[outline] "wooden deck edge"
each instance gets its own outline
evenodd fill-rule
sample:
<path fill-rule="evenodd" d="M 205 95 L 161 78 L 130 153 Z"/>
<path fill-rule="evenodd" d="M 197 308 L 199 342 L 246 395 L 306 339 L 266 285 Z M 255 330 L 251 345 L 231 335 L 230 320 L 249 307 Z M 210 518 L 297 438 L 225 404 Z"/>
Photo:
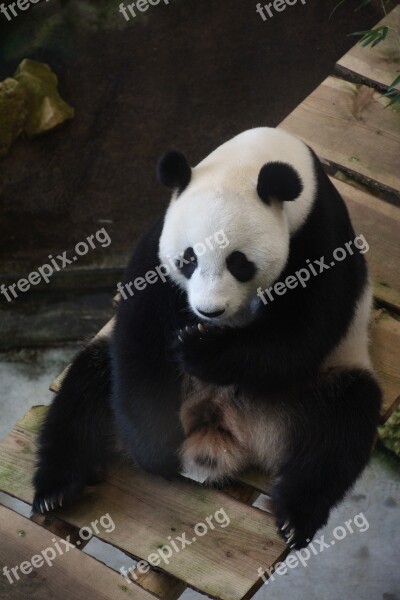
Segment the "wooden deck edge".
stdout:
<path fill-rule="evenodd" d="M 380 420 L 380 425 L 384 425 L 394 412 L 399 408 L 400 408 L 400 394 L 396 399 L 386 411 L 381 415 Z"/>
<path fill-rule="evenodd" d="M 331 175 L 335 178 L 344 181 L 336 174 L 341 172 L 347 177 L 362 185 L 367 193 L 372 191 L 372 195 L 383 194 L 385 198 L 379 198 L 383 201 L 386 201 L 400 208 L 400 191 L 375 180 L 365 175 L 340 164 L 324 157 L 324 163 L 327 165 Z"/>
<path fill-rule="evenodd" d="M 344 66 L 336 62 L 334 70 L 333 76 L 337 76 L 341 79 L 357 85 L 365 85 L 376 90 L 378 92 L 383 94 L 387 92 L 389 86 L 371 79 L 366 76 L 359 74 Z"/>
<path fill-rule="evenodd" d="M 373 284 L 373 290 L 374 298 L 378 305 L 390 311 L 395 315 L 400 315 L 400 292 L 392 288 L 382 284 L 374 281 Z"/>

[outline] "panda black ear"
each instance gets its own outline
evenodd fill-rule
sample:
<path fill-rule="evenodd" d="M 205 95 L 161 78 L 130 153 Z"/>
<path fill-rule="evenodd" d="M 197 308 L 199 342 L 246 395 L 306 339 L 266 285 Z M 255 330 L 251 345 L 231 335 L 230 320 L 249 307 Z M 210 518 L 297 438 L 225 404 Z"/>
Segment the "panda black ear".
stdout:
<path fill-rule="evenodd" d="M 303 186 L 301 178 L 295 169 L 287 163 L 279 162 L 269 162 L 262 167 L 259 174 L 257 188 L 258 194 L 263 201 L 269 204 L 272 197 L 282 201 L 291 201 L 296 199 L 303 192 Z"/>
<path fill-rule="evenodd" d="M 160 158 L 157 168 L 157 177 L 161 184 L 172 190 L 178 189 L 181 193 L 186 188 L 190 181 L 192 172 L 185 156 L 180 151 L 169 151 Z"/>

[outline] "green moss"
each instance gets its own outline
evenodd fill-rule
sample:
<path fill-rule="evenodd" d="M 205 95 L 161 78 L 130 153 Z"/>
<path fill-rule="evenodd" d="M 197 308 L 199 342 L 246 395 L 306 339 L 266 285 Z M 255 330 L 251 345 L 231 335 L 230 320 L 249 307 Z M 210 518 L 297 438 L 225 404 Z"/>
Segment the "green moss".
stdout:
<path fill-rule="evenodd" d="M 400 459 L 400 409 L 396 410 L 388 420 L 383 426 L 379 427 L 379 436 L 381 441 L 386 448 L 392 452 Z"/>

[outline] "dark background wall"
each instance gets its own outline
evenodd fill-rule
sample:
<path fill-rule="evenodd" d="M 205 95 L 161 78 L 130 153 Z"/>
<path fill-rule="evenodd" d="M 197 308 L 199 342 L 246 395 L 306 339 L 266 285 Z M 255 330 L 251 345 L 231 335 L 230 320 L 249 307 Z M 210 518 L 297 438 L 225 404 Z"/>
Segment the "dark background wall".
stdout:
<path fill-rule="evenodd" d="M 99 219 L 112 220 L 108 228 L 113 244 L 104 252 L 92 252 L 78 264 L 123 264 L 127 253 L 138 236 L 165 207 L 169 195 L 155 182 L 154 169 L 158 156 L 169 147 L 181 147 L 193 164 L 223 141 L 246 128 L 263 125 L 275 126 L 332 71 L 335 60 L 356 41 L 347 34 L 374 24 L 381 16 L 380 9 L 370 6 L 355 14 L 359 0 L 347 0 L 329 20 L 329 15 L 338 0 L 309 0 L 304 7 L 300 2 L 264 23 L 256 11 L 256 0 L 177 0 L 150 8 L 145 17 L 127 22 L 118 11 L 119 1 L 100 3 L 104 7 L 103 20 L 95 13 L 75 10 L 80 1 L 60 3 L 54 0 L 42 5 L 34 5 L 9 23 L 2 16 L 3 58 L 0 74 L 1 78 L 12 74 L 20 59 L 26 56 L 48 62 L 59 75 L 61 93 L 76 109 L 76 118 L 61 130 L 31 142 L 18 141 L 0 165 L 2 173 L 0 234 L 1 268 L 2 273 L 22 272 L 44 262 L 48 253 L 68 248 L 97 230 Z M 42 33 L 47 19 L 48 34 Z"/>
<path fill-rule="evenodd" d="M 144 16 L 127 22 L 118 11 L 119 1 L 50 0 L 32 6 L 9 22 L 0 14 L 1 50 L 0 79 L 12 75 L 21 59 L 27 57 L 48 63 L 58 75 L 61 94 L 76 110 L 76 117 L 63 128 L 31 141 L 18 140 L 0 164 L 0 280 L 9 283 L 45 262 L 49 254 L 62 253 L 104 225 L 112 239 L 110 247 L 90 252 L 76 263 L 78 274 L 69 270 L 45 287 L 44 294 L 52 293 L 66 282 L 68 289 L 78 291 L 85 286 L 80 270 L 85 267 L 96 269 L 89 286 L 109 288 L 118 280 L 115 269 L 123 266 L 136 239 L 166 207 L 169 195 L 155 181 L 155 165 L 160 153 L 171 147 L 182 148 L 193 165 L 222 142 L 244 129 L 256 126 L 275 126 L 309 94 L 333 70 L 335 61 L 356 41 L 348 34 L 374 25 L 382 16 L 380 2 L 372 2 L 358 12 L 353 12 L 362 0 L 346 0 L 329 19 L 329 15 L 339 0 L 307 0 L 306 6 L 299 2 L 264 22 L 257 13 L 255 0 L 174 0 L 151 7 Z M 26 303 L 33 294 L 29 292 L 20 300 Z M 112 269 L 96 275 L 99 267 Z"/>

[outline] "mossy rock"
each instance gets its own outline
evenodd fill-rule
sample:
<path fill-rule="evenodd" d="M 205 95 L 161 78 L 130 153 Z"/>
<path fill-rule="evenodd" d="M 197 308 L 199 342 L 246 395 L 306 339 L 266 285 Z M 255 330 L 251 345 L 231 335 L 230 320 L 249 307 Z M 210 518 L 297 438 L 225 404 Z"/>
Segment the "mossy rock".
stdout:
<path fill-rule="evenodd" d="M 0 83 L 0 156 L 5 155 L 12 144 L 23 131 L 28 116 L 27 97 L 25 89 L 18 81 L 12 78 L 8 78 Z"/>
<path fill-rule="evenodd" d="M 391 451 L 400 459 L 400 409 L 397 409 L 391 416 L 388 420 L 383 426 L 379 427 L 379 436 L 381 440 L 385 447 Z"/>
<path fill-rule="evenodd" d="M 19 65 L 13 78 L 8 78 L 0 83 L 0 156 L 4 156 L 17 138 L 22 134 L 32 137 L 44 133 L 57 127 L 74 116 L 74 109 L 65 102 L 60 96 L 57 89 L 58 80 L 48 65 L 25 58 Z"/>
<path fill-rule="evenodd" d="M 57 77 L 52 71 L 48 65 L 28 59 L 24 59 L 18 67 L 14 77 L 24 88 L 26 93 L 28 110 L 28 115 L 24 126 L 24 130 L 29 137 L 44 133 L 60 125 L 67 120 L 74 116 L 74 109 L 65 102 L 60 96 L 57 89 L 58 82 Z"/>

